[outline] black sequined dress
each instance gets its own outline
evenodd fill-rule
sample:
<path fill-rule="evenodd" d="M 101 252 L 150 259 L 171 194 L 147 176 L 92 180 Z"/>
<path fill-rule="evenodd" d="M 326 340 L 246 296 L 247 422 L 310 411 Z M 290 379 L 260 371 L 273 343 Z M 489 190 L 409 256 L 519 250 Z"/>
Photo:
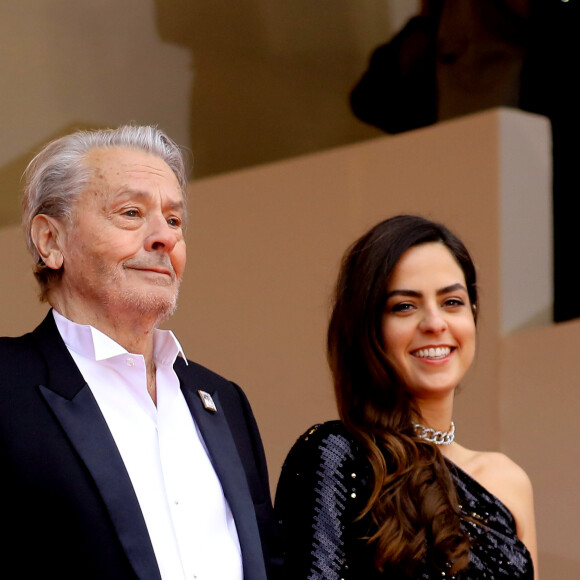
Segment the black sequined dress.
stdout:
<path fill-rule="evenodd" d="M 285 579 L 291 580 L 402 580 L 409 577 L 394 570 L 379 572 L 374 568 L 372 551 L 361 538 L 369 531 L 367 519 L 354 521 L 366 502 L 369 493 L 370 467 L 356 443 L 339 421 L 333 421 L 311 428 L 295 443 L 284 464 L 276 496 L 276 513 L 281 527 L 286 563 Z M 431 580 L 435 578 L 451 578 L 459 580 L 501 579 L 522 580 L 533 580 L 533 565 L 529 552 L 517 537 L 513 516 L 504 504 L 450 461 L 449 466 L 463 512 L 468 517 L 463 524 L 473 540 L 469 567 L 455 576 L 447 575 L 425 564 L 418 566 L 412 580 Z"/>

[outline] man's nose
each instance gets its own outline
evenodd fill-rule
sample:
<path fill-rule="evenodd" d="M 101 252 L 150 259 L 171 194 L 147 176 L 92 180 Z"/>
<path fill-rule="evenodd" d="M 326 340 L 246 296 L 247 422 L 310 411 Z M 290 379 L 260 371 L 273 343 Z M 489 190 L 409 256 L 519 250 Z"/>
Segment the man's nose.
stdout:
<path fill-rule="evenodd" d="M 180 234 L 180 232 L 168 224 L 166 218 L 162 216 L 152 216 L 149 221 L 149 229 L 145 243 L 145 249 L 149 251 L 163 250 L 170 252 L 177 242 Z"/>

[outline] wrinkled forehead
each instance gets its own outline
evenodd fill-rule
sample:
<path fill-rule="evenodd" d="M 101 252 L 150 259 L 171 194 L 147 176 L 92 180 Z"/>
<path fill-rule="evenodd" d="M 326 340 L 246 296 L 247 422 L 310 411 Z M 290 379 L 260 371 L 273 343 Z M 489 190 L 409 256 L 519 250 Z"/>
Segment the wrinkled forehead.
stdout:
<path fill-rule="evenodd" d="M 174 184 L 181 191 L 178 177 L 164 159 L 154 153 L 141 150 L 122 147 L 100 147 L 91 149 L 84 157 L 84 165 L 94 178 L 115 181 L 130 178 L 150 178 L 164 179 Z"/>
<path fill-rule="evenodd" d="M 118 147 L 110 148 L 96 148 L 88 152 L 83 161 L 85 171 L 84 186 L 81 191 L 81 195 L 88 192 L 92 195 L 107 196 L 116 195 L 133 191 L 140 194 L 149 193 L 160 193 L 173 204 L 186 205 L 185 194 L 176 175 L 171 168 L 160 156 L 144 151 Z"/>

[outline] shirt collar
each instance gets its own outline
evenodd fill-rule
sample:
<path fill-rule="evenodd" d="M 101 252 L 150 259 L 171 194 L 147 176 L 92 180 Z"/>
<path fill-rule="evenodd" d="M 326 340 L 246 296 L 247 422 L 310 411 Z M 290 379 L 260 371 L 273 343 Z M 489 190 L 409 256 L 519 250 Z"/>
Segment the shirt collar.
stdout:
<path fill-rule="evenodd" d="M 53 309 L 52 311 L 57 328 L 67 348 L 86 358 L 99 361 L 130 353 L 123 347 L 104 333 L 89 325 L 81 325 L 66 318 Z M 173 365 L 178 355 L 181 355 L 187 365 L 187 360 L 182 347 L 172 331 L 155 329 L 153 337 L 154 342 L 153 349 L 153 357 L 156 364 Z"/>

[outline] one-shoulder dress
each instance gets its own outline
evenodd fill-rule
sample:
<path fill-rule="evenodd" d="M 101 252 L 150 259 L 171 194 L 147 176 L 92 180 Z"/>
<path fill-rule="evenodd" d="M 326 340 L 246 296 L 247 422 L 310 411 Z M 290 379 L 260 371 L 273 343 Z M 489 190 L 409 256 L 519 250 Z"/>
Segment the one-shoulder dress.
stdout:
<path fill-rule="evenodd" d="M 379 572 L 373 564 L 373 554 L 363 537 L 370 531 L 368 518 L 357 519 L 369 496 L 370 466 L 353 437 L 347 431 L 340 421 L 332 421 L 313 427 L 300 437 L 291 450 L 284 464 L 276 495 L 275 510 L 280 527 L 285 558 L 285 580 L 401 580 L 411 578 L 393 569 Z M 469 567 L 453 576 L 421 562 L 417 566 L 411 580 L 430 580 L 437 578 L 464 580 L 499 579 L 534 580 L 533 565 L 529 551 L 517 537 L 515 522 L 511 513 L 502 502 L 454 464 L 447 462 L 457 490 L 461 511 L 465 518 L 461 524 L 471 537 L 472 544 Z"/>

